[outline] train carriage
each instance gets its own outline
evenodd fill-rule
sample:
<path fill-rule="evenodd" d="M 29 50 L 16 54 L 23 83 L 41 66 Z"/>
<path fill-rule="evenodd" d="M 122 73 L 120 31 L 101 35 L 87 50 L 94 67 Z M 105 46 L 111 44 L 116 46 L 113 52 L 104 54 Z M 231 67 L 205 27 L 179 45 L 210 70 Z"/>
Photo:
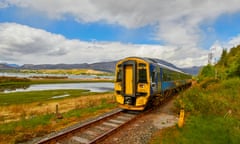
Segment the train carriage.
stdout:
<path fill-rule="evenodd" d="M 157 103 L 162 101 L 175 92 L 187 86 L 191 85 L 191 75 L 185 73 L 179 70 L 165 65 L 160 63 L 154 59 L 147 58 L 133 57 L 129 57 L 119 61 L 116 65 L 115 93 L 117 103 L 118 103 L 120 108 L 131 110 L 144 110 L 147 106 L 151 106 L 153 103 Z"/>

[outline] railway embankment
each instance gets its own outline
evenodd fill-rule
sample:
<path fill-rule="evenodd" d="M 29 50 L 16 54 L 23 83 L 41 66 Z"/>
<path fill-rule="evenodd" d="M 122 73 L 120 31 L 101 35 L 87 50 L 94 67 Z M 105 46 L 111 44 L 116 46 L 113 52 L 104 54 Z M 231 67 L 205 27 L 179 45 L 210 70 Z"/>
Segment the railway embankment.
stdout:
<path fill-rule="evenodd" d="M 239 99 L 240 99 L 240 78 L 231 78 L 233 79 L 223 80 L 207 79 L 196 85 L 190 89 L 183 93 L 176 99 L 175 104 L 175 112 L 179 111 L 183 106 L 186 114 L 185 122 L 183 128 L 178 128 L 178 126 L 171 127 L 155 133 L 152 139 L 151 143 L 183 143 L 187 144 L 194 143 L 231 143 L 240 143 L 240 106 L 239 108 L 240 103 Z"/>

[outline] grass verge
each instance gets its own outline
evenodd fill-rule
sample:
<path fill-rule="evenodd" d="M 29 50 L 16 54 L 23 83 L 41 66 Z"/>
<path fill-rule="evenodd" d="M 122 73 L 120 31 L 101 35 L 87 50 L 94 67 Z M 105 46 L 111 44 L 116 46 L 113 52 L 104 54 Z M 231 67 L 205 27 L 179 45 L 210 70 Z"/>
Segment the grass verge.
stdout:
<path fill-rule="evenodd" d="M 239 108 L 240 103 L 239 98 L 240 100 L 240 81 L 239 77 L 234 79 L 219 81 L 207 80 L 181 94 L 175 102 L 176 108 L 176 112 L 178 112 L 182 106 L 183 106 L 187 114 L 185 124 L 183 128 L 174 127 L 163 130 L 158 132 L 154 134 L 151 144 L 161 143 L 165 144 L 190 144 L 194 143 L 199 144 L 205 143 L 218 144 L 222 144 L 231 143 L 236 144 L 240 143 L 240 106 Z"/>
<path fill-rule="evenodd" d="M 4 124 L 0 125 L 0 142 L 1 144 L 12 143 L 16 143 L 25 142 L 35 137 L 37 137 L 45 135 L 53 131 L 56 131 L 73 124 L 91 117 L 96 116 L 103 113 L 108 111 L 111 109 L 116 108 L 116 104 L 114 98 L 113 100 L 111 95 L 109 98 L 104 98 L 84 99 L 84 104 L 76 106 L 75 108 L 66 112 L 60 113 L 63 115 L 63 119 L 57 119 L 55 113 L 50 113 L 39 115 L 35 115 L 26 119 L 25 117 L 21 118 L 20 120 L 15 122 L 11 122 Z"/>

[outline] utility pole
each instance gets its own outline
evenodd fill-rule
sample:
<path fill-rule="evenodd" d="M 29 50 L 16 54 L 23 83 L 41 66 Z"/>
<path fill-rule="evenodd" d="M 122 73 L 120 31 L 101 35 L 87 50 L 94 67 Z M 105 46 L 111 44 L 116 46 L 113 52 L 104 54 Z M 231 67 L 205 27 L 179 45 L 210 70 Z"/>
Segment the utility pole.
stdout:
<path fill-rule="evenodd" d="M 213 53 L 211 51 L 208 55 L 208 64 L 212 65 L 212 63 Z"/>

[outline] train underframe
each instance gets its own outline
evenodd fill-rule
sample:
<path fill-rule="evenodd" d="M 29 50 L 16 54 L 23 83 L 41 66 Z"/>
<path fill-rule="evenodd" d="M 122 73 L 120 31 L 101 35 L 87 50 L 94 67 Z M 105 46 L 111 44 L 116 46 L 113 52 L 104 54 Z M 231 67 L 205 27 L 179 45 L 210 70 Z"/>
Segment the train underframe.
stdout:
<path fill-rule="evenodd" d="M 168 100 L 172 97 L 179 93 L 179 92 L 184 90 L 190 87 L 191 85 L 191 83 L 187 83 L 187 84 L 181 86 L 173 89 L 169 89 L 164 91 L 160 94 L 154 95 L 149 97 L 148 103 L 147 104 L 145 108 L 146 109 L 158 106 L 165 103 Z"/>
<path fill-rule="evenodd" d="M 161 93 L 154 95 L 150 96 L 148 100 L 147 101 L 146 105 L 138 106 L 136 106 L 136 99 L 137 97 L 128 96 L 124 96 L 124 104 L 120 104 L 120 107 L 124 109 L 133 110 L 145 110 L 154 107 L 158 106 L 164 103 L 169 99 L 180 92 L 181 91 L 191 86 L 191 83 L 187 83 L 189 84 L 183 85 L 181 86 L 173 89 L 169 89 L 164 91 Z"/>

